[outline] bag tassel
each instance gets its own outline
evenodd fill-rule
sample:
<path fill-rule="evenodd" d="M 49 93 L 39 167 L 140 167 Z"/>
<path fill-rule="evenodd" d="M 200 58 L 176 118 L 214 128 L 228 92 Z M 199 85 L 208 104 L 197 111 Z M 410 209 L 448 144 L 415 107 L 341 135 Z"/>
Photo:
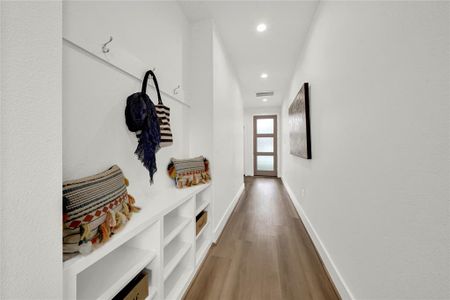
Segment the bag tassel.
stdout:
<path fill-rule="evenodd" d="M 101 243 L 104 243 L 108 241 L 110 237 L 111 231 L 110 233 L 110 229 L 106 222 L 106 221 L 100 225 L 100 233 L 101 237 L 100 238 Z"/>
<path fill-rule="evenodd" d="M 79 252 L 84 255 L 88 254 L 93 251 L 93 246 L 91 241 L 89 239 L 91 235 L 91 232 L 88 224 L 84 224 L 80 226 L 80 237 L 79 248 Z"/>

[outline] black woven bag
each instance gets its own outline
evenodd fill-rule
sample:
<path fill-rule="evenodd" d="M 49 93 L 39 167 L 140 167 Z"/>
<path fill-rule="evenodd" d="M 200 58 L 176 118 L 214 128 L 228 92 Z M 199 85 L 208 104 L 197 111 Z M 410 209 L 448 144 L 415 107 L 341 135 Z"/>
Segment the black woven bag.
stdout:
<path fill-rule="evenodd" d="M 150 182 L 153 183 L 153 174 L 157 171 L 155 154 L 160 148 L 160 140 L 161 140 L 159 123 L 154 104 L 146 93 L 148 78 L 151 75 L 156 86 L 157 86 L 156 78 L 153 72 L 150 70 L 146 72 L 143 80 L 141 92 L 134 93 L 127 98 L 127 104 L 125 110 L 125 117 L 127 126 L 130 131 L 135 132 L 139 142 L 135 152 L 139 159 L 150 173 Z"/>

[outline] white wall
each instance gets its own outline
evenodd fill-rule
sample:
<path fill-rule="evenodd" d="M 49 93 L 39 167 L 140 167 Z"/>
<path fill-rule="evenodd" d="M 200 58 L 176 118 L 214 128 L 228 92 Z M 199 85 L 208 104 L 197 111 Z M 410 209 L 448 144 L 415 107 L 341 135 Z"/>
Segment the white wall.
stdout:
<path fill-rule="evenodd" d="M 248 107 L 244 109 L 244 167 L 246 176 L 254 176 L 253 151 L 253 117 L 259 115 L 277 115 L 277 132 L 278 140 L 277 138 L 278 156 L 277 171 L 278 177 L 281 177 L 281 147 L 280 149 L 281 142 L 281 138 L 280 134 L 281 130 L 280 126 L 281 120 L 281 107 L 272 107 L 269 106 L 265 107 Z"/>
<path fill-rule="evenodd" d="M 190 39 L 189 64 L 190 74 L 187 78 L 188 82 L 188 90 L 191 107 L 189 111 L 189 125 L 190 155 L 193 157 L 202 155 L 213 161 L 213 99 L 214 95 L 213 72 L 213 51 L 212 46 L 213 28 L 213 24 L 211 20 L 206 20 L 191 24 Z"/>
<path fill-rule="evenodd" d="M 191 156 L 204 155 L 211 161 L 212 186 L 207 192 L 213 201 L 212 208 L 213 212 L 212 219 L 215 239 L 219 236 L 243 188 L 243 105 L 241 91 L 237 78 L 223 47 L 222 43 L 212 20 L 204 20 L 191 24 L 191 35 L 190 66 L 191 74 L 188 78 L 189 86 L 188 90 L 191 106 L 189 117 L 190 131 L 190 146 Z"/>
<path fill-rule="evenodd" d="M 156 156 L 158 170 L 154 177 L 155 184 L 150 187 L 148 172 L 134 154 L 137 144 L 137 139 L 134 133 L 129 132 L 125 123 L 124 111 L 127 97 L 141 89 L 141 82 L 67 42 L 64 42 L 63 83 L 63 163 L 64 179 L 72 179 L 102 171 L 113 164 L 118 164 L 130 181 L 130 193 L 140 194 L 140 190 L 160 190 L 175 186 L 173 182 L 168 176 L 166 169 L 171 157 L 184 158 L 189 155 L 188 107 L 163 94 L 163 103 L 171 108 L 171 127 L 174 137 L 174 144 L 159 151 Z M 176 2 L 65 2 L 64 7 L 64 30 L 72 36 L 86 36 L 85 40 L 92 40 L 97 36 L 99 45 L 112 34 L 114 38 L 109 55 L 113 56 L 117 53 L 127 53 L 145 63 L 149 69 L 157 65 L 156 75 L 163 73 L 181 77 L 184 73 L 185 63 L 188 57 L 189 24 Z M 158 103 L 155 90 L 148 88 L 148 92 L 153 102 Z M 159 78 L 160 85 L 164 86 L 164 79 Z M 76 30 L 84 30 L 82 35 Z"/>
<path fill-rule="evenodd" d="M 1 1 L 1 8 L 1 108 L 1 170 L 2 176 L 0 192 L 2 211 L 0 218 L 1 254 L 1 272 L 0 299 L 61 299 L 62 295 L 61 197 L 61 74 L 61 32 L 62 24 L 61 3 L 57 1 L 35 2 Z"/>
<path fill-rule="evenodd" d="M 283 149 L 283 179 L 301 206 L 322 245 L 329 256 L 325 258 L 335 277 L 337 269 L 355 299 L 450 299 L 449 219 L 448 215 L 450 192 L 449 146 L 450 114 L 450 2 L 322 2 L 320 6 L 283 107 L 283 139 L 288 141 L 288 106 L 304 81 L 310 82 L 312 146 L 312 161 L 289 155 L 288 143 Z"/>
<path fill-rule="evenodd" d="M 241 91 L 235 72 L 232 67 L 223 46 L 222 42 L 218 33 L 214 29 L 213 40 L 213 85 L 214 89 L 213 94 L 214 103 L 213 108 L 213 155 L 214 159 L 213 163 L 214 197 L 214 225 L 216 232 L 220 232 L 221 228 L 235 204 L 235 201 L 242 189 L 243 185 L 243 112 L 243 103 Z"/>
<path fill-rule="evenodd" d="M 64 4 L 64 22 L 65 34 L 95 45 L 94 36 L 101 42 L 100 37 L 111 35 L 115 38 L 111 47 L 112 55 L 119 50 L 135 57 L 151 66 L 155 64 L 169 68 L 170 64 L 161 60 L 170 61 L 182 51 L 178 66 L 172 68 L 184 76 L 182 85 L 186 94 L 186 102 L 191 104 L 191 109 L 163 95 L 163 100 L 171 109 L 172 128 L 174 136 L 174 145 L 169 148 L 164 148 L 157 153 L 158 171 L 155 175 L 155 184 L 150 188 L 148 184 L 148 174 L 134 154 L 137 143 L 135 135 L 127 130 L 124 118 L 124 110 L 127 96 L 140 90 L 140 82 L 71 44 L 64 41 L 63 76 L 64 80 L 63 131 L 63 162 L 64 180 L 96 173 L 114 164 L 118 164 L 130 180 L 130 192 L 140 194 L 140 190 L 149 188 L 154 191 L 173 187 L 173 183 L 166 173 L 166 167 L 171 157 L 183 158 L 202 154 L 210 159 L 213 179 L 212 196 L 214 200 L 213 219 L 215 227 L 219 228 L 224 221 L 243 182 L 243 107 L 239 84 L 210 21 L 190 25 L 176 2 L 132 2 L 132 4 L 121 2 L 69 2 Z M 142 18 L 142 12 L 151 12 L 155 17 Z M 152 33 L 147 35 L 147 28 L 153 28 Z M 177 44 L 164 43 L 176 40 Z M 155 95 L 154 91 L 150 91 L 151 97 Z M 132 32 L 136 35 L 125 34 Z"/>

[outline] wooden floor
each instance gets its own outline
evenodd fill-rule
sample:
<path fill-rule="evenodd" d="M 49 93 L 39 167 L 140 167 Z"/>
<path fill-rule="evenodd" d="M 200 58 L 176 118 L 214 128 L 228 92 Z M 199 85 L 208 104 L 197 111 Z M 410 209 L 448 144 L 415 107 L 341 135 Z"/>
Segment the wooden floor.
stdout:
<path fill-rule="evenodd" d="M 233 214 L 230 218 L 217 245 L 212 247 L 209 253 L 186 295 L 184 299 L 228 299 L 232 300 L 243 299 L 247 300 L 276 299 L 340 299 L 327 275 L 319 257 L 280 180 L 275 178 L 249 177 L 245 179 L 246 185 L 245 191 Z"/>

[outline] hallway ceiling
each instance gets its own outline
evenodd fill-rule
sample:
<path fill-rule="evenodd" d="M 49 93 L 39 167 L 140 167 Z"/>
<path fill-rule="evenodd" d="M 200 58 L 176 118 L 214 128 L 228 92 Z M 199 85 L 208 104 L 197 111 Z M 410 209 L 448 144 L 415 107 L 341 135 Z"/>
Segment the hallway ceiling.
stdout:
<path fill-rule="evenodd" d="M 208 19 L 213 19 L 240 82 L 244 100 L 244 107 L 280 106 L 282 102 L 282 98 L 287 90 L 303 44 L 306 38 L 309 27 L 319 1 L 180 1 L 180 5 L 188 18 L 193 22 Z M 256 98 L 256 92 L 274 91 L 274 96 L 267 97 L 267 101 L 263 102 L 260 98 Z M 266 24 L 268 29 L 264 32 L 259 32 L 255 29 L 260 22 Z M 268 77 L 264 79 L 260 77 L 262 73 L 267 73 Z"/>

